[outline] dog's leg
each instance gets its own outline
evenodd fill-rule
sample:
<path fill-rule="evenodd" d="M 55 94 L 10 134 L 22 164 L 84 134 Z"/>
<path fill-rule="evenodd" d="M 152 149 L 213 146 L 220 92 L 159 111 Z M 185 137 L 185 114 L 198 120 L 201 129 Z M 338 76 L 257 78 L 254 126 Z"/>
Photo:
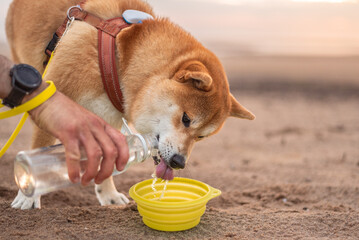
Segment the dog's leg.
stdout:
<path fill-rule="evenodd" d="M 95 192 L 98 199 L 101 205 L 101 206 L 110 205 L 124 205 L 129 203 L 129 201 L 125 195 L 121 193 L 118 192 L 114 184 L 113 177 L 111 176 L 98 185 L 95 185 Z"/>
<path fill-rule="evenodd" d="M 11 205 L 14 208 L 19 208 L 23 210 L 28 209 L 42 208 L 41 207 L 41 202 L 40 200 L 41 196 L 33 197 L 27 197 L 19 190 L 17 195 Z M 56 139 L 52 136 L 46 132 L 40 129 L 36 126 L 34 125 L 33 143 L 32 146 L 33 149 L 36 148 L 47 146 L 54 144 Z"/>
<path fill-rule="evenodd" d="M 18 208 L 24 210 L 30 209 L 41 208 L 41 204 L 40 197 L 42 196 L 34 197 L 30 197 L 32 198 L 27 197 L 19 190 L 17 195 L 16 197 L 11 204 L 12 208 Z"/>

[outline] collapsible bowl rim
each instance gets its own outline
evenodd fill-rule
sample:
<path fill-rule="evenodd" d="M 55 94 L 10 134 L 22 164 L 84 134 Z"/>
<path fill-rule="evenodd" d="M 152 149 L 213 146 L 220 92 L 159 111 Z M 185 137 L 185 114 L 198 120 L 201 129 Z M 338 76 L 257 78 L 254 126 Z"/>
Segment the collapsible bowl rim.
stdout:
<path fill-rule="evenodd" d="M 211 199 L 220 195 L 221 191 L 217 189 L 212 187 L 207 184 L 197 180 L 187 178 L 175 177 L 173 180 L 168 182 L 168 186 L 171 184 L 182 183 L 180 182 L 186 183 L 190 185 L 194 185 L 203 187 L 207 192 L 205 195 L 193 200 L 191 200 L 184 202 L 168 202 L 158 201 L 147 199 L 143 197 L 137 193 L 137 189 L 141 187 L 147 186 L 152 184 L 153 179 L 145 180 L 134 185 L 130 188 L 129 193 L 130 197 L 135 200 L 137 204 L 150 206 L 154 207 L 165 208 L 176 208 L 189 207 L 202 204 L 204 205 Z"/>

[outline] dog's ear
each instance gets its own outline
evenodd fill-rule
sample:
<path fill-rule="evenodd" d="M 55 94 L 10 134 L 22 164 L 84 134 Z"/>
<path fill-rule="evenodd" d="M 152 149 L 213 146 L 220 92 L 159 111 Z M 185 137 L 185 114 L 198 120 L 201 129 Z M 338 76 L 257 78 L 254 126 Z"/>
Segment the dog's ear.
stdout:
<path fill-rule="evenodd" d="M 230 94 L 231 102 L 230 116 L 240 118 L 246 119 L 253 120 L 255 119 L 255 115 L 248 110 L 244 107 L 236 100 L 232 94 Z"/>
<path fill-rule="evenodd" d="M 212 87 L 212 78 L 209 74 L 205 66 L 201 63 L 197 61 L 192 61 L 182 66 L 177 72 L 174 77 L 175 80 L 182 83 L 189 83 L 193 84 L 194 87 L 200 90 L 206 91 L 210 91 Z"/>

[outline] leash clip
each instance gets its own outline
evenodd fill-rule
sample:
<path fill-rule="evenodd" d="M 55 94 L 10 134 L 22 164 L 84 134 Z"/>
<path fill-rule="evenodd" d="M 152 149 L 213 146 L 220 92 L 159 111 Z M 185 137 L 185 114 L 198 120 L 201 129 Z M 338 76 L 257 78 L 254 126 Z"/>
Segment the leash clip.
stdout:
<path fill-rule="evenodd" d="M 75 20 L 75 17 L 71 17 L 67 22 L 65 31 L 64 32 L 62 36 L 63 37 L 68 31 L 70 27 Z"/>
<path fill-rule="evenodd" d="M 70 16 L 71 12 L 72 9 L 77 8 L 81 11 L 82 11 L 82 7 L 81 9 L 80 5 L 76 5 L 78 6 L 73 6 L 69 8 L 67 12 L 67 16 L 68 20 L 66 24 L 66 27 L 61 37 L 61 38 L 59 38 L 55 47 L 53 51 L 54 52 L 61 41 L 62 37 L 64 37 L 66 35 L 70 28 L 73 23 L 76 19 L 74 16 Z"/>
<path fill-rule="evenodd" d="M 82 12 L 83 10 L 80 5 L 78 5 L 70 7 L 67 11 L 67 17 L 69 21 L 73 21 L 71 20 L 75 18 L 74 17 L 69 15 L 71 15 L 71 12 L 72 10 L 77 8 L 78 9 Z"/>
<path fill-rule="evenodd" d="M 72 24 L 75 20 L 75 17 L 71 17 L 67 22 L 65 31 L 64 32 L 61 37 L 62 38 L 59 38 L 55 47 L 53 51 L 51 52 L 53 53 L 55 52 L 61 41 L 64 36 L 66 35 L 70 28 Z"/>

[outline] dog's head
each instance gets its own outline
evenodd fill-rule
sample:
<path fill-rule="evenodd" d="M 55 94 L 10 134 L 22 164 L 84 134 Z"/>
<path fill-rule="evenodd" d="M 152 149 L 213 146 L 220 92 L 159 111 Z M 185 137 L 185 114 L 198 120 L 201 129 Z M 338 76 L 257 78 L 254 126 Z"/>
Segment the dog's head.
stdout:
<path fill-rule="evenodd" d="M 142 62 L 141 66 L 133 67 L 137 71 L 131 70 L 131 63 L 126 74 L 130 76 L 131 72 L 140 79 L 142 72 L 147 72 L 143 76 L 146 80 L 132 80 L 139 83 L 132 95 L 129 111 L 129 119 L 140 133 L 154 133 L 159 140 L 159 148 L 161 156 L 157 170 L 157 176 L 167 180 L 173 178 L 172 169 L 184 169 L 194 143 L 212 135 L 218 132 L 223 125 L 227 117 L 234 117 L 253 120 L 255 116 L 238 102 L 230 92 L 226 75 L 220 62 L 216 56 L 187 34 L 178 30 L 176 34 L 166 37 L 167 32 L 158 32 L 157 36 L 153 38 L 150 44 L 143 43 L 141 47 L 147 50 L 136 52 L 143 57 L 133 61 L 133 65 Z M 173 35 L 177 36 L 181 40 L 173 40 Z M 157 45 L 161 52 L 154 51 Z M 152 39 L 150 34 L 146 39 Z M 144 57 L 148 62 L 143 61 Z"/>
<path fill-rule="evenodd" d="M 152 86 L 146 87 L 146 91 L 141 91 L 147 96 L 142 96 L 142 101 L 138 102 L 133 120 L 136 128 L 141 132 L 150 132 L 156 135 L 159 141 L 159 148 L 161 156 L 161 160 L 157 169 L 157 176 L 167 179 L 173 178 L 173 174 L 171 169 L 183 169 L 189 156 L 194 143 L 212 135 L 218 132 L 223 125 L 225 120 L 229 116 L 251 120 L 255 118 L 253 114 L 241 105 L 233 96 L 230 92 L 223 69 L 219 63 L 206 66 L 203 62 L 196 60 L 190 60 L 182 63 L 172 78 L 159 81 L 154 81 Z"/>

